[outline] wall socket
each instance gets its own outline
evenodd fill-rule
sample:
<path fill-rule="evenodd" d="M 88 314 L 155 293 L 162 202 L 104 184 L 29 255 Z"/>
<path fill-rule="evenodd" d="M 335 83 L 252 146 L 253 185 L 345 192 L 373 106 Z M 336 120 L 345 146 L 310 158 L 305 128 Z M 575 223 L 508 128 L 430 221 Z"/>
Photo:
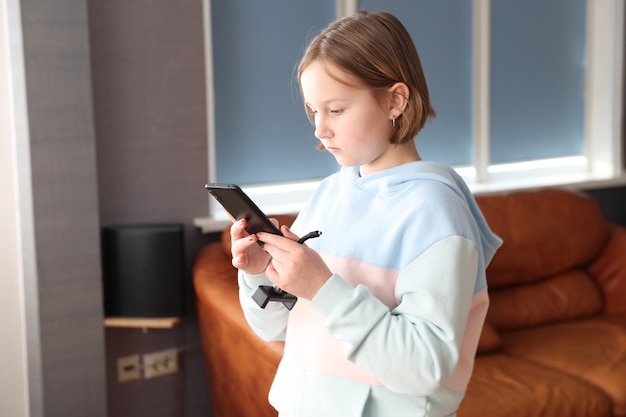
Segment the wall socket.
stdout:
<path fill-rule="evenodd" d="M 141 379 L 141 371 L 140 358 L 138 354 L 117 358 L 117 370 L 118 382 L 121 383 Z"/>
<path fill-rule="evenodd" d="M 145 379 L 149 379 L 166 375 L 178 373 L 178 350 L 174 348 L 165 350 L 153 352 L 143 355 L 143 374 Z"/>

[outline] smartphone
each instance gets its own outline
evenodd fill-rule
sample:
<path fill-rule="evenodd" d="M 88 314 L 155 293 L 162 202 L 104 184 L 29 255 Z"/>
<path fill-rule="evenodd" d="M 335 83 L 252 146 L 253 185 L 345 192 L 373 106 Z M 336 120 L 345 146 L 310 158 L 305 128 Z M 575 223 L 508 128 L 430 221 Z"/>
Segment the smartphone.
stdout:
<path fill-rule="evenodd" d="M 239 186 L 232 184 L 209 183 L 204 186 L 209 192 L 224 208 L 229 214 L 231 218 L 235 221 L 245 218 L 247 221 L 246 231 L 251 234 L 263 231 L 283 236 L 280 231 Z M 297 297 L 282 290 L 276 287 L 268 285 L 261 285 L 255 292 L 252 298 L 261 308 L 265 308 L 269 301 L 282 302 L 287 309 L 291 310 L 297 301 Z M 264 243 L 258 240 L 258 244 L 263 248 Z"/>
<path fill-rule="evenodd" d="M 263 231 L 283 236 L 281 232 L 238 185 L 232 184 L 209 183 L 204 186 L 209 192 L 223 207 L 229 214 L 234 221 L 246 219 L 247 223 L 246 231 L 251 234 Z"/>

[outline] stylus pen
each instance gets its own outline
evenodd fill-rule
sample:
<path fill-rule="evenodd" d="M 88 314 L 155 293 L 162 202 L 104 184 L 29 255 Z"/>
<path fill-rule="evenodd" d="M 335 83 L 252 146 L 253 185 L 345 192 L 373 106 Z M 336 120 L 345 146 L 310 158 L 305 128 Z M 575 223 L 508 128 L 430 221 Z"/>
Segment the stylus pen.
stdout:
<path fill-rule="evenodd" d="M 312 238 L 316 238 L 320 236 L 323 233 L 320 231 L 312 231 L 301 237 L 298 241 L 299 244 L 302 244 L 308 240 Z"/>

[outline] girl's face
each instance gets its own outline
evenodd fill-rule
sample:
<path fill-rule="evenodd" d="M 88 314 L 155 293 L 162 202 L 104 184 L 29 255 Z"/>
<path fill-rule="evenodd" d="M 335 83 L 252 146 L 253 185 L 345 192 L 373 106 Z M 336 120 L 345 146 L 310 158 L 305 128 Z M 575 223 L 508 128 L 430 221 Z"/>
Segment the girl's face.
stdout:
<path fill-rule="evenodd" d="M 355 78 L 342 71 L 335 65 L 318 61 L 314 61 L 305 68 L 300 77 L 300 81 L 305 104 L 315 123 L 315 135 L 341 166 L 362 166 L 366 173 L 370 173 L 398 165 L 399 146 L 389 143 L 393 133 L 392 119 L 394 110 L 389 99 L 378 100 L 369 89 L 359 87 Z M 338 76 L 347 83 L 337 81 Z M 329 76 L 330 71 L 336 78 Z"/>

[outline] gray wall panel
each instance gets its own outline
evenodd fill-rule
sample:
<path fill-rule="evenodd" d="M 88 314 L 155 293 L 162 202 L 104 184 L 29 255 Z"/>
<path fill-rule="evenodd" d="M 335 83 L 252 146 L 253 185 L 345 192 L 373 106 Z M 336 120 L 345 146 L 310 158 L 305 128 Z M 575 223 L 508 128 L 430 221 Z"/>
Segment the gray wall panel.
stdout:
<path fill-rule="evenodd" d="M 191 266 L 198 250 L 208 240 L 192 224 L 192 218 L 207 215 L 208 197 L 203 187 L 207 180 L 207 142 L 202 1 L 89 0 L 90 33 L 101 225 L 105 226 L 157 222 L 176 222 L 184 224 L 186 267 L 184 287 L 186 309 L 182 325 L 170 330 L 160 330 L 106 329 L 107 381 L 109 417 L 123 417 L 132 415 L 204 417 L 210 414 L 210 401 L 195 316 L 194 297 L 191 280 Z M 116 379 L 115 361 L 121 356 L 146 353 L 179 346 L 181 370 L 178 375 L 119 384 Z"/>
<path fill-rule="evenodd" d="M 32 193 L 35 231 L 36 265 L 39 294 L 38 317 L 40 330 L 38 345 L 41 362 L 43 401 L 43 416 L 107 416 L 104 378 L 104 332 L 102 328 L 102 311 L 98 221 L 98 204 L 95 159 L 95 142 L 92 114 L 87 14 L 86 1 L 49 1 L 23 0 L 21 4 L 32 175 Z"/>

